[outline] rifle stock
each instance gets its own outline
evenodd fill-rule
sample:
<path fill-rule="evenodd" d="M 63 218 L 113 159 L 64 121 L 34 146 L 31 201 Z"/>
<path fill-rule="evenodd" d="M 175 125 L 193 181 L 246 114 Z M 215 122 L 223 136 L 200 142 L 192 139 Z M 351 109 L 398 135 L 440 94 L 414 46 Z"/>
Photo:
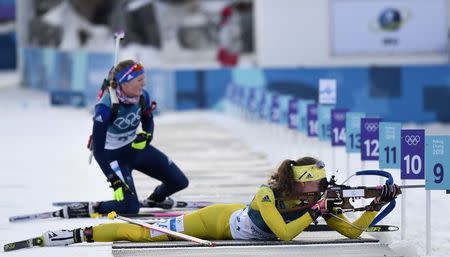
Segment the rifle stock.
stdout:
<path fill-rule="evenodd" d="M 332 202 L 333 202 L 334 207 L 337 207 L 343 210 L 352 210 L 356 211 L 367 210 L 368 206 L 360 208 L 355 208 L 350 201 L 354 199 L 360 199 L 362 198 L 367 199 L 379 197 L 381 193 L 381 189 L 376 187 L 369 187 L 361 186 L 353 187 L 342 185 L 335 185 L 330 187 L 324 192 L 324 196 Z M 399 186 L 399 190 L 398 194 L 402 194 L 402 189 L 417 188 L 424 188 L 424 185 L 406 185 L 404 186 Z"/>

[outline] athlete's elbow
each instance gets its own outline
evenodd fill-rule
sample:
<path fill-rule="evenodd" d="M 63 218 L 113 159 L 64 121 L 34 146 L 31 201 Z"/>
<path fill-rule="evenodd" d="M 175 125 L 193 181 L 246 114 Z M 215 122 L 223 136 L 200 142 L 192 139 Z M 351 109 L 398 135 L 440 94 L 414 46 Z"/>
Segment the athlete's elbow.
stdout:
<path fill-rule="evenodd" d="M 296 236 L 289 235 L 285 234 L 287 235 L 280 235 L 278 236 L 279 240 L 284 241 L 290 241 Z"/>
<path fill-rule="evenodd" d="M 350 232 L 345 234 L 346 237 L 350 239 L 355 239 L 359 238 L 362 233 L 362 231 L 352 231 Z"/>

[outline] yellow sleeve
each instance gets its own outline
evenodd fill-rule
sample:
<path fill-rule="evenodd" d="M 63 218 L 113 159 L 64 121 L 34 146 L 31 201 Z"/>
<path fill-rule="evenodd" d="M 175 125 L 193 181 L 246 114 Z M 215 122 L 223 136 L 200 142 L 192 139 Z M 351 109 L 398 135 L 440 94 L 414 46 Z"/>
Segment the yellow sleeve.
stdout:
<path fill-rule="evenodd" d="M 343 235 L 349 238 L 353 239 L 358 238 L 361 234 L 370 224 L 376 216 L 378 212 L 374 211 L 365 211 L 359 218 L 352 222 L 351 222 L 342 214 L 336 215 L 343 220 L 337 218 L 332 216 L 327 219 L 325 219 L 329 227 L 333 229 Z"/>
<path fill-rule="evenodd" d="M 270 188 L 266 187 L 262 187 L 256 195 L 252 204 L 261 214 L 264 221 L 271 230 L 278 238 L 282 240 L 287 241 L 292 239 L 299 234 L 313 222 L 313 220 L 309 213 L 306 213 L 302 216 L 291 222 L 287 224 L 285 222 L 279 211 L 277 209 L 275 205 L 275 198 L 273 192 Z"/>

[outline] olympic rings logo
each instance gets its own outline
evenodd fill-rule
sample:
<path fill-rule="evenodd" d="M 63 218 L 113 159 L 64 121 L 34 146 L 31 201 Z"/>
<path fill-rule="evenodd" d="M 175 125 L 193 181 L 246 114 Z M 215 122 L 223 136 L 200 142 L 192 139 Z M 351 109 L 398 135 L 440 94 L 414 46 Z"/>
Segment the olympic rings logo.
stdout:
<path fill-rule="evenodd" d="M 335 113 L 334 115 L 334 119 L 337 121 L 344 121 L 345 119 L 345 113 Z"/>
<path fill-rule="evenodd" d="M 113 124 L 118 127 L 118 128 L 123 130 L 128 128 L 131 126 L 135 127 L 138 126 L 141 119 L 140 112 L 140 108 L 139 108 L 136 113 L 130 113 L 125 117 L 119 117 L 115 120 Z"/>
<path fill-rule="evenodd" d="M 366 131 L 369 132 L 374 132 L 378 130 L 378 123 L 365 123 L 364 126 Z"/>
<path fill-rule="evenodd" d="M 405 138 L 405 142 L 410 146 L 417 145 L 420 141 L 420 136 L 418 135 L 406 135 Z"/>

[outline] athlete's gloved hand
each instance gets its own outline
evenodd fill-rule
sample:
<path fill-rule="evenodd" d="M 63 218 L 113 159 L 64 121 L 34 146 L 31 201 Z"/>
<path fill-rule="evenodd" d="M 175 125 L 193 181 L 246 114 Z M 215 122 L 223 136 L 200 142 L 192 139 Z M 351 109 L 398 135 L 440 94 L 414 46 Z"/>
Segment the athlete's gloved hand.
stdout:
<path fill-rule="evenodd" d="M 139 132 L 136 137 L 132 144 L 132 148 L 139 150 L 141 150 L 145 148 L 151 142 L 153 137 L 152 134 L 144 131 L 140 132 Z"/>
<path fill-rule="evenodd" d="M 327 197 L 322 197 L 312 206 L 309 212 L 314 220 L 318 218 L 318 217 L 328 213 L 331 212 L 334 206 L 334 201 L 326 198 Z"/>
<path fill-rule="evenodd" d="M 375 211 L 380 211 L 383 206 L 393 200 L 397 197 L 397 195 L 401 193 L 401 191 L 398 185 L 394 184 L 386 184 L 382 186 L 381 185 L 376 188 L 380 191 L 380 195 L 374 199 L 370 205 Z"/>
<path fill-rule="evenodd" d="M 119 178 L 117 177 L 112 177 L 114 178 L 110 179 L 111 187 L 114 191 L 114 200 L 119 201 L 125 200 L 124 199 L 124 191 L 130 191 L 129 187 Z"/>

